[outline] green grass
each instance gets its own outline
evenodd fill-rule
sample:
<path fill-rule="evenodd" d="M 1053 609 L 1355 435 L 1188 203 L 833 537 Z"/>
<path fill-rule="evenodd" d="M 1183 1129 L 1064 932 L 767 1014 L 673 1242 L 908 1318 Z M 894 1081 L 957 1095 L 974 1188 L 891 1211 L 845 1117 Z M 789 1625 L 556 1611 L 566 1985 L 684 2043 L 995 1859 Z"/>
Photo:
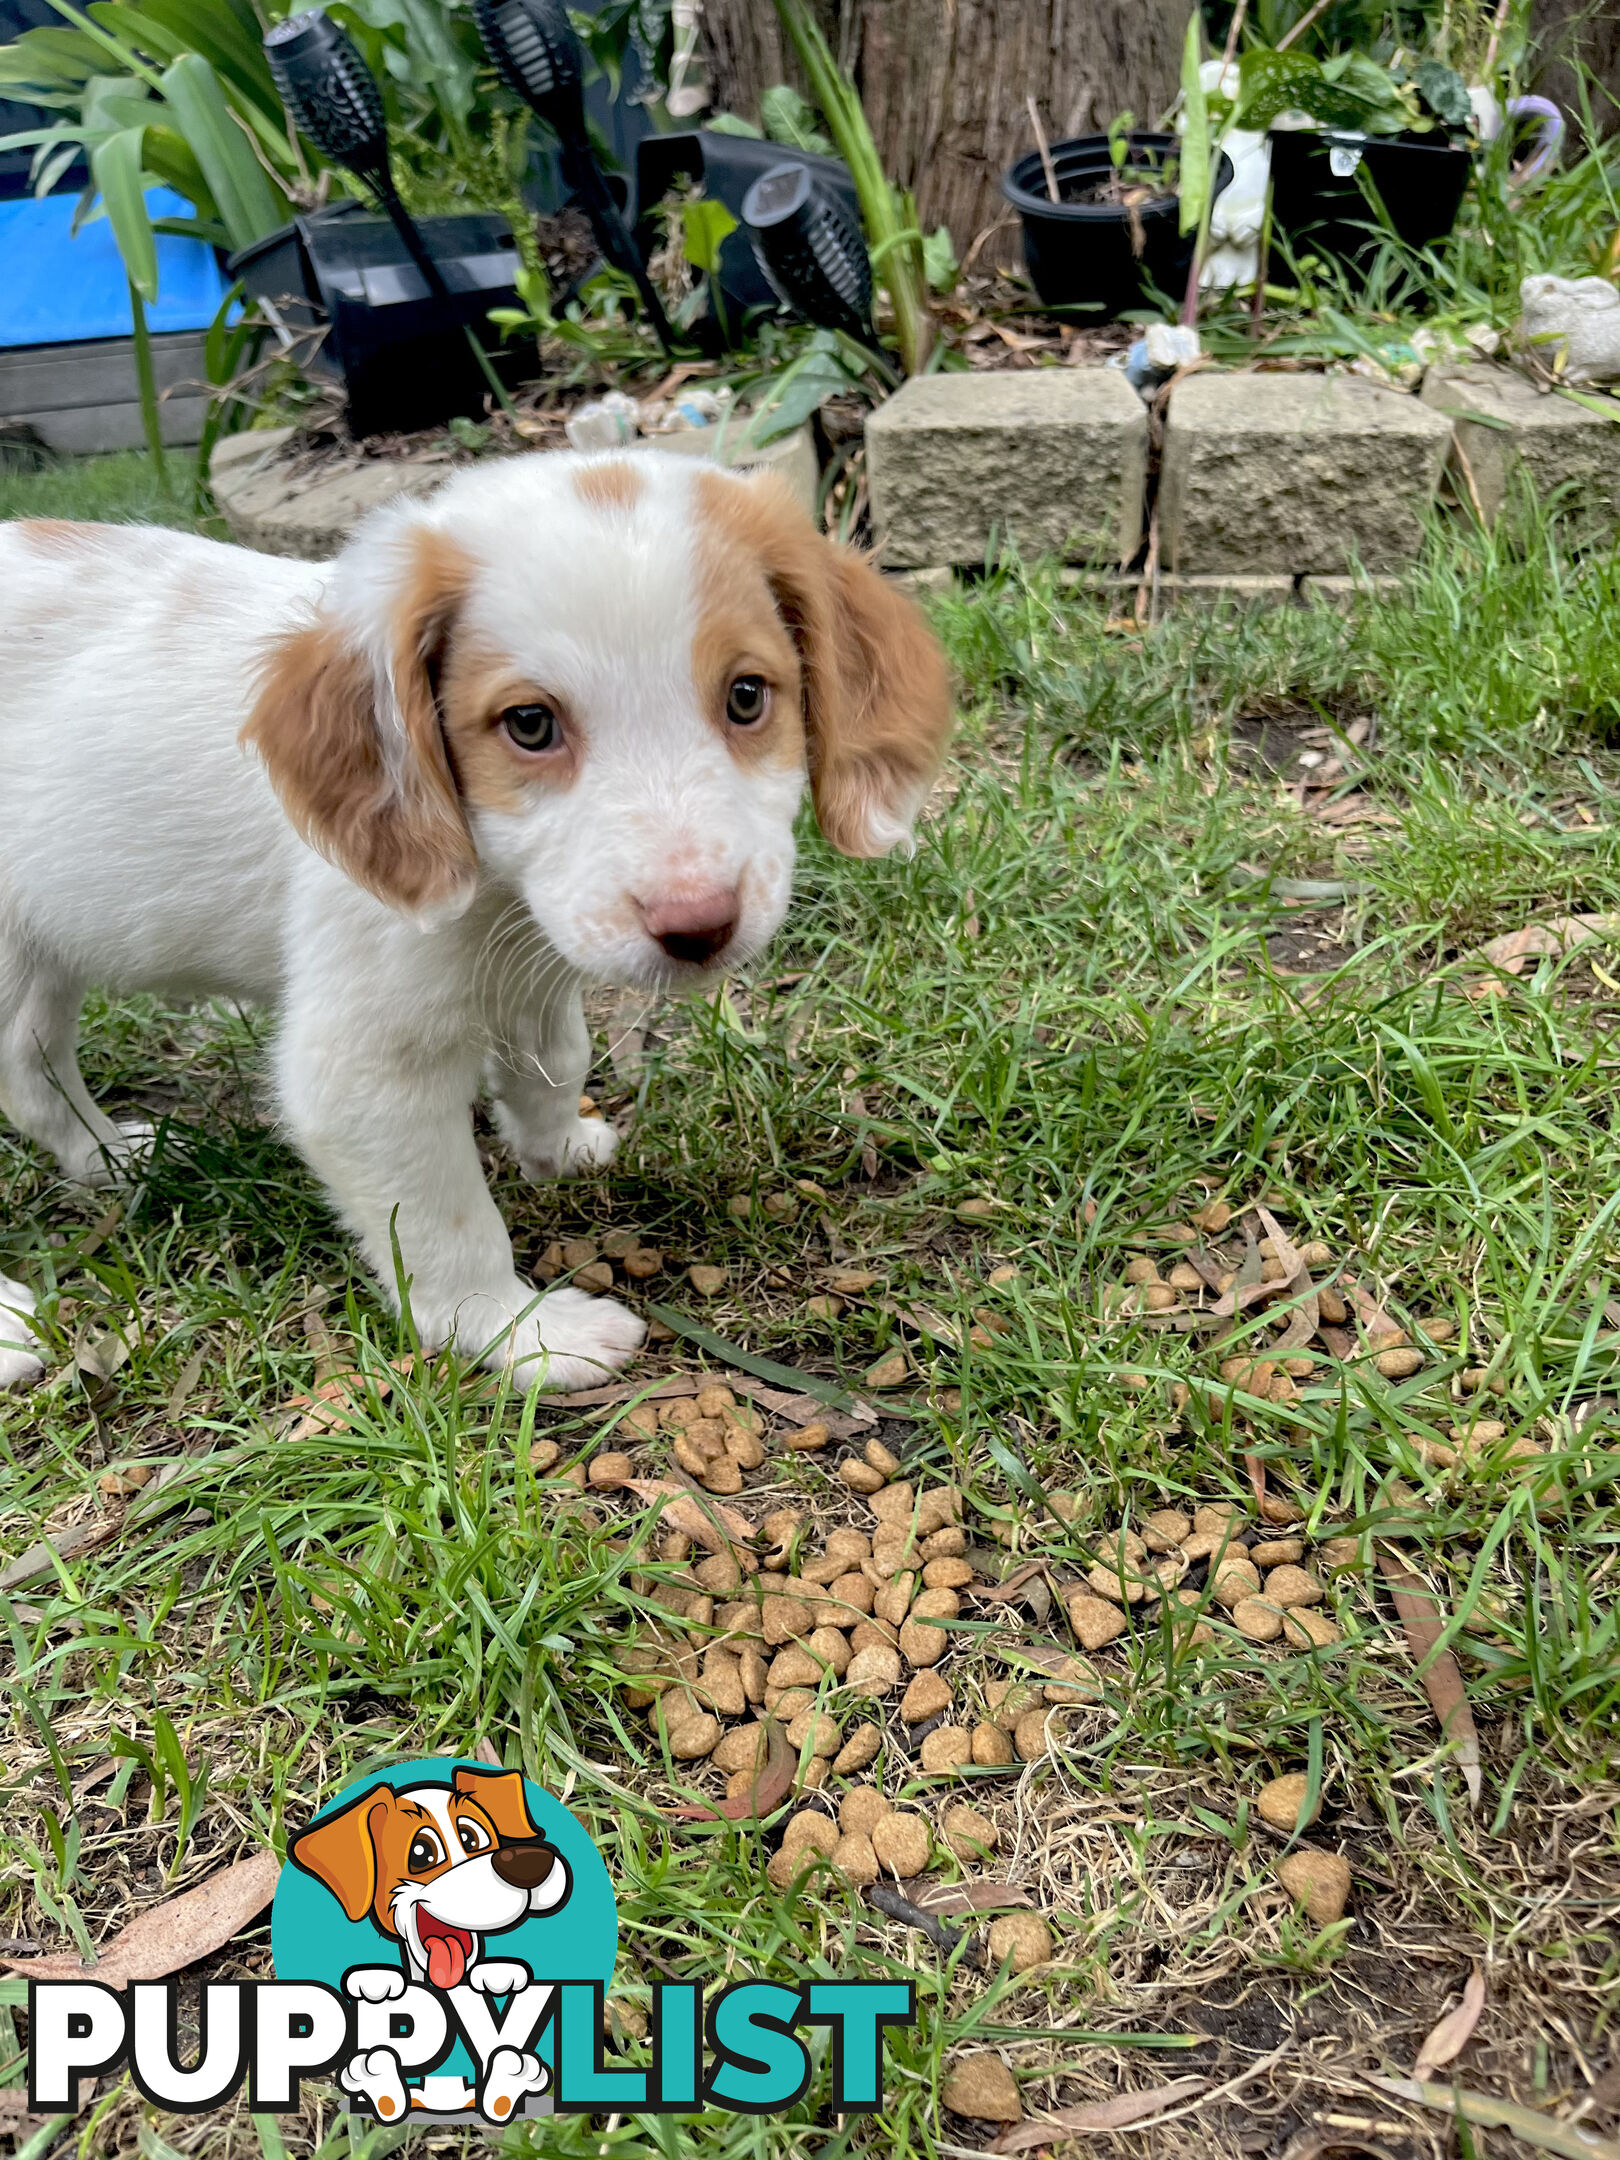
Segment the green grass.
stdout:
<path fill-rule="evenodd" d="M 658 1021 L 643 1071 L 600 1090 L 636 1122 L 609 1179 L 545 1192 L 496 1177 L 524 1259 L 556 1237 L 631 1224 L 669 1257 L 656 1294 L 763 1356 L 854 1381 L 899 1339 L 934 1382 L 908 1393 L 907 1466 L 960 1483 L 976 1526 L 1033 1521 L 1032 1488 L 1073 1493 L 1076 1520 L 1040 1548 L 1072 1574 L 1088 1532 L 1158 1505 L 1248 1497 L 1245 1450 L 1321 1524 L 1383 1528 L 1441 1591 L 1485 1746 L 1486 1804 L 1472 1818 L 1382 1591 L 1357 1574 L 1334 1594 L 1346 1639 L 1327 1655 L 1283 1659 L 1238 1645 L 1200 1661 L 1149 1627 L 1106 1656 L 1106 1695 L 1017 1800 L 1005 1779 L 972 1791 L 1009 1809 L 1004 1871 L 1035 1887 L 1061 1943 L 1051 1975 L 984 1982 L 829 1883 L 789 1898 L 764 1883 L 769 1834 L 669 1823 L 657 1810 L 694 1781 L 623 1702 L 616 1663 L 672 1579 L 643 1520 L 558 1482 L 601 1432 L 599 1415 L 387 1366 L 403 1350 L 306 1175 L 257 1117 L 262 1021 L 135 1000 L 91 1011 L 85 1063 L 104 1096 L 173 1112 L 154 1171 L 116 1222 L 0 1131 L 0 1267 L 41 1285 L 60 1355 L 40 1392 L 0 1406 L 0 1532 L 8 1555 L 81 1522 L 113 1531 L 13 1593 L 1 1933 L 83 1942 L 292 1822 L 379 1758 L 492 1746 L 569 1798 L 597 1835 L 619 1887 L 626 2000 L 658 1977 L 904 1973 L 920 1983 L 920 2024 L 890 2042 L 889 2105 L 871 2124 L 817 2125 L 825 2062 L 791 2122 L 569 2123 L 508 2151 L 938 2154 L 968 2134 L 937 2118 L 939 2066 L 961 2042 L 1007 2047 L 1036 2105 L 1207 2067 L 1218 2081 L 1274 2045 L 1222 2020 L 1240 1981 L 1333 2037 L 1336 2060 L 1409 2063 L 1427 2016 L 1373 2030 L 1366 1992 L 1436 2012 L 1476 1955 L 1489 1963 L 1493 2003 L 1464 2080 L 1561 2113 L 1609 2044 L 1615 1852 L 1601 1831 L 1620 1700 L 1614 1571 L 1620 1536 L 1614 1031 L 1620 995 L 1612 940 L 1532 967 L 1505 997 L 1470 997 L 1472 946 L 1535 918 L 1620 911 L 1612 728 L 1620 697 L 1612 560 L 1571 564 L 1545 532 L 1438 540 L 1406 596 L 1352 619 L 1306 611 L 1121 635 L 1049 572 L 1009 570 L 939 599 L 936 618 L 962 675 L 964 722 L 948 785 L 912 862 L 850 865 L 810 841 L 795 914 L 758 978 Z M 1296 1238 L 1326 1241 L 1403 1321 L 1448 1315 L 1459 1338 L 1407 1381 L 1321 1359 L 1292 1403 L 1216 1415 L 1170 1390 L 1214 1375 L 1208 1338 L 1104 1317 L 1142 1227 L 1182 1218 L 1212 1189 L 1238 1202 L 1270 1194 Z M 1359 1868 L 1352 1927 L 1319 1933 L 1278 1906 L 1251 1802 L 1263 1776 L 1300 1767 L 1318 1780 Z M 1530 1473 L 1494 1455 L 1477 1474 L 1434 1472 L 1420 1452 L 1459 1411 L 1453 1377 L 1486 1364 L 1505 1384 L 1498 1414 L 1547 1446 Z M 1247 748 L 1259 729 L 1325 729 L 1377 822 L 1327 826 Z M 312 1383 L 311 1309 L 379 1383 L 344 1436 L 286 1437 L 285 1405 Z M 80 2150 L 135 2150 L 141 2116 L 180 2150 L 259 2152 L 249 2124 L 162 2119 L 124 2090 Z M 141 1772 L 76 1804 L 73 1785 L 118 1750 L 158 1749 L 168 1719 L 187 1772 L 159 1789 Z M 964 1354 L 912 1333 L 892 1309 L 922 1307 L 954 1324 L 994 1307 L 1008 1330 Z M 804 1310 L 829 1262 L 853 1256 L 883 1280 L 831 1322 Z M 1312 978 L 1280 972 L 1269 940 L 1314 922 L 1332 941 Z M 72 476 L 77 504 L 139 499 L 128 469 Z M 705 1306 L 674 1273 L 698 1258 L 729 1268 L 725 1294 Z M 798 1460 L 784 1474 L 803 1505 L 834 1505 L 827 1471 Z M 111 1330 L 129 1357 L 105 1380 L 70 1357 Z M 157 1461 L 178 1473 L 109 1501 L 97 1481 Z M 286 2128 L 289 2152 L 339 2151 L 309 2115 Z M 817 1185 L 788 1218 L 730 1203 Z M 1202 2150 L 1237 2153 L 1242 2114 L 1211 2119 Z M 890 1797 L 938 1790 L 891 1754 Z M 1146 2051 L 1194 2032 L 1216 2035 L 1189 2062 Z M 971 1196 L 999 1203 L 988 1228 L 957 1217 Z M 971 1692 L 984 1646 L 968 1642 L 954 1669 Z M 230 1969 L 266 1969 L 260 1936 Z"/>
<path fill-rule="evenodd" d="M 168 460 L 171 494 L 162 487 L 148 453 L 144 449 L 88 458 L 63 458 L 31 473 L 0 469 L 0 518 L 46 517 L 89 522 L 139 522 L 190 528 L 196 523 L 191 501 L 192 459 L 183 451 L 172 452 Z"/>

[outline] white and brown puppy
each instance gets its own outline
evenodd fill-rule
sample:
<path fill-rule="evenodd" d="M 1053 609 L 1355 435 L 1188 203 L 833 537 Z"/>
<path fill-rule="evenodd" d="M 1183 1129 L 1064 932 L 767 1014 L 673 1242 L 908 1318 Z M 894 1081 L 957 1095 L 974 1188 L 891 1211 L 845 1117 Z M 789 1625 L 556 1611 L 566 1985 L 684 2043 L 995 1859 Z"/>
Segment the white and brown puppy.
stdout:
<path fill-rule="evenodd" d="M 76 1065 L 77 1012 L 87 986 L 227 997 L 279 1009 L 275 1072 L 279 1113 L 391 1296 L 396 1235 L 419 1333 L 554 1388 L 584 1388 L 633 1354 L 644 1329 L 627 1309 L 568 1287 L 538 1296 L 521 1276 L 479 1164 L 470 1111 L 483 1078 L 507 1143 L 527 1176 L 551 1177 L 612 1156 L 613 1132 L 577 1114 L 589 1051 L 579 993 L 592 980 L 665 990 L 754 956 L 783 920 L 794 861 L 793 823 L 807 777 L 823 832 L 845 854 L 876 857 L 907 841 L 947 741 L 950 698 L 942 659 L 917 609 L 854 554 L 823 539 L 778 483 L 644 453 L 516 457 L 459 474 L 431 499 L 377 512 L 334 563 L 306 566 L 159 530 L 24 523 L 0 529 L 0 1110 L 77 1180 L 104 1181 L 142 1140 L 95 1106 Z M 37 1375 L 29 1292 L 0 1277 L 0 1385 Z"/>

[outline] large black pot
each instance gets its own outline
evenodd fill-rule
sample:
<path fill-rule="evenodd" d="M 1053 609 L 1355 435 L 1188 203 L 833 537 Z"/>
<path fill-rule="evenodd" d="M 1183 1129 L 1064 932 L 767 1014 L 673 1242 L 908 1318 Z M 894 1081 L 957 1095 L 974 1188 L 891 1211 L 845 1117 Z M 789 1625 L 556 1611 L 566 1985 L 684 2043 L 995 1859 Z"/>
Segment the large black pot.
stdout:
<path fill-rule="evenodd" d="M 1472 170 L 1472 152 L 1441 135 L 1409 133 L 1384 137 L 1365 137 L 1345 132 L 1283 129 L 1270 132 L 1273 230 L 1282 232 L 1296 251 L 1305 250 L 1355 266 L 1364 265 L 1378 247 L 1377 213 L 1362 183 L 1370 181 L 1398 237 L 1411 248 L 1425 248 L 1443 241 L 1454 227 Z"/>
<path fill-rule="evenodd" d="M 1025 261 L 1031 279 L 1044 306 L 1083 313 L 1089 321 L 1106 321 L 1152 302 L 1148 287 L 1176 300 L 1182 296 L 1191 267 L 1194 238 L 1179 232 L 1179 199 L 1172 195 L 1140 207 L 1141 255 L 1134 253 L 1130 220 L 1122 206 L 1073 201 L 1108 177 L 1112 168 L 1107 135 L 1093 135 L 1056 142 L 1049 147 L 1060 200 L 1049 199 L 1043 162 L 1038 150 L 1019 159 L 1005 174 L 1001 189 L 1022 219 Z M 1128 137 L 1128 162 L 1142 172 L 1162 171 L 1181 146 L 1172 134 L 1143 132 Z M 1216 179 L 1217 194 L 1231 182 L 1234 167 L 1222 153 Z"/>

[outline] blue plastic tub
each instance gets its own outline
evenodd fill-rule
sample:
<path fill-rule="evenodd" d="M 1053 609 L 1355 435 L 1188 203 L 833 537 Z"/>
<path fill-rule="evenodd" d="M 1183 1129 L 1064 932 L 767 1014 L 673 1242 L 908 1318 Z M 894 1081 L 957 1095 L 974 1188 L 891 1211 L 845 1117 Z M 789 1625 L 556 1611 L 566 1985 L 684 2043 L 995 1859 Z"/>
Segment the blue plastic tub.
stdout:
<path fill-rule="evenodd" d="M 0 202 L 0 349 L 131 337 L 133 329 L 126 276 L 109 221 L 100 216 L 72 233 L 77 196 L 56 195 Z M 159 283 L 158 298 L 145 309 L 149 328 L 154 334 L 204 330 L 213 321 L 228 288 L 211 247 L 193 238 L 160 234 L 156 238 Z M 193 216 L 191 206 L 167 189 L 151 189 L 145 198 L 152 218 Z"/>

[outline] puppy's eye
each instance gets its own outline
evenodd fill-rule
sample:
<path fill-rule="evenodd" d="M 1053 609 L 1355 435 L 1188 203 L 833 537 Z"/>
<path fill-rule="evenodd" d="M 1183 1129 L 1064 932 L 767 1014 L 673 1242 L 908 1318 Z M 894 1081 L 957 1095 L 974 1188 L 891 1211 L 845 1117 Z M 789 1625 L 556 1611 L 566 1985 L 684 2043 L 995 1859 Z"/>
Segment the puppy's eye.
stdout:
<path fill-rule="evenodd" d="M 501 726 L 515 746 L 526 752 L 537 753 L 550 749 L 555 745 L 558 735 L 557 715 L 552 707 L 542 702 L 509 707 L 501 714 Z"/>
<path fill-rule="evenodd" d="M 490 1848 L 491 1840 L 481 1825 L 470 1818 L 463 1818 L 457 1823 L 458 1837 L 464 1852 L 470 1855 L 475 1854 Z"/>
<path fill-rule="evenodd" d="M 445 1857 L 438 1837 L 430 1830 L 417 1831 L 410 1845 L 407 1856 L 407 1866 L 411 1872 L 418 1873 L 439 1865 Z"/>
<path fill-rule="evenodd" d="M 727 716 L 734 724 L 745 727 L 757 724 L 765 714 L 769 701 L 769 689 L 764 679 L 756 675 L 743 675 L 734 680 L 728 693 L 726 708 Z"/>

